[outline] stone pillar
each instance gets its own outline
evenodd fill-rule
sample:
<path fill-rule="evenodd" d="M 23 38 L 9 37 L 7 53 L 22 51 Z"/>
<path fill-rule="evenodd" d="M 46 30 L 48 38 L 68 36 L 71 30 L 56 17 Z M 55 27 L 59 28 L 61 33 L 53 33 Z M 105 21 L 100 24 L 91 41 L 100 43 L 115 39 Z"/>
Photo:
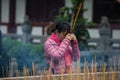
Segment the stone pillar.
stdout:
<path fill-rule="evenodd" d="M 105 16 L 104 15 L 101 19 L 101 22 L 99 28 L 100 40 L 97 47 L 98 50 L 105 50 L 103 51 L 108 50 L 112 49 L 111 48 L 111 43 L 110 45 L 111 41 L 110 43 L 111 35 L 111 30 L 110 25 L 108 21 L 108 18 Z"/>
<path fill-rule="evenodd" d="M 9 66 L 9 76 L 12 77 L 14 76 L 15 77 L 18 72 L 18 65 L 15 58 L 11 58 L 11 62 Z"/>
<path fill-rule="evenodd" d="M 32 27 L 28 16 L 25 16 L 24 21 L 22 25 L 22 32 L 23 30 L 22 41 L 24 43 L 30 43 L 31 41 L 30 34 L 31 36 Z"/>
<path fill-rule="evenodd" d="M 97 47 L 98 50 L 105 51 L 100 54 L 109 54 L 110 53 L 109 50 L 111 50 L 111 40 L 110 42 L 111 36 L 111 30 L 110 25 L 108 21 L 108 18 L 105 16 L 104 15 L 101 19 L 101 22 L 99 28 L 100 40 Z M 107 63 L 109 62 L 108 58 L 109 60 L 109 56 L 108 55 L 104 55 L 106 56 L 103 56 L 103 60 L 100 60 Z"/>

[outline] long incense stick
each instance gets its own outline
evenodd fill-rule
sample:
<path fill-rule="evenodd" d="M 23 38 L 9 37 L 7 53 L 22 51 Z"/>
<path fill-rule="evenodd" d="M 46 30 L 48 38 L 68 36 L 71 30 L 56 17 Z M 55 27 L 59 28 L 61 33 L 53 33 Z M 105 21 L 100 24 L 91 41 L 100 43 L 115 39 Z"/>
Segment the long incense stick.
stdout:
<path fill-rule="evenodd" d="M 52 72 L 52 67 L 53 65 L 52 60 L 51 58 L 50 65 L 48 75 L 48 80 L 52 80 L 52 76 L 51 78 Z"/>
<path fill-rule="evenodd" d="M 68 80 L 72 80 L 72 71 L 71 66 L 68 70 Z"/>
<path fill-rule="evenodd" d="M 64 71 L 61 67 L 61 80 L 65 80 L 64 77 Z"/>
<path fill-rule="evenodd" d="M 115 72 L 112 68 L 111 66 L 112 76 L 112 80 L 115 80 Z"/>
<path fill-rule="evenodd" d="M 86 60 L 85 58 L 84 65 L 84 71 L 83 80 L 86 80 L 87 76 L 87 65 Z"/>
<path fill-rule="evenodd" d="M 97 74 L 96 76 L 97 70 L 97 66 L 96 59 L 96 55 L 95 53 L 94 60 L 94 70 L 95 76 L 95 80 L 97 80 Z"/>
<path fill-rule="evenodd" d="M 118 72 L 120 71 L 120 58 L 119 56 L 118 67 Z M 118 73 L 118 78 L 118 80 L 120 80 L 120 73 Z"/>
<path fill-rule="evenodd" d="M 116 56 L 114 56 L 114 77 L 115 75 L 114 80 L 116 80 Z"/>
<path fill-rule="evenodd" d="M 87 64 L 87 73 L 88 77 L 87 80 L 90 80 L 90 74 L 89 69 Z"/>
<path fill-rule="evenodd" d="M 32 66 L 33 76 L 37 75 L 35 74 L 36 72 L 35 65 L 36 64 L 32 63 Z M 33 79 L 34 80 L 36 80 L 35 76 Z"/>
<path fill-rule="evenodd" d="M 26 78 L 27 74 L 26 67 L 24 65 L 23 70 L 24 80 L 28 80 Z"/>
<path fill-rule="evenodd" d="M 71 32 L 72 32 L 74 28 L 78 17 L 82 6 L 82 3 L 80 3 L 78 9 L 77 14 L 76 12 L 75 20 L 71 22 L 73 22 L 73 23 L 71 27 Z M 73 17 L 74 17 L 74 16 L 73 15 Z"/>
<path fill-rule="evenodd" d="M 106 80 L 106 73 L 105 75 L 106 69 L 106 64 L 104 62 L 103 69 L 103 80 Z"/>
<path fill-rule="evenodd" d="M 95 80 L 94 68 L 94 63 L 92 59 L 92 80 Z"/>
<path fill-rule="evenodd" d="M 19 77 L 19 71 L 16 71 L 16 77 Z M 19 80 L 19 78 L 15 79 L 18 80 Z"/>
<path fill-rule="evenodd" d="M 76 69 L 77 75 L 76 79 L 77 78 L 76 80 L 81 80 L 81 74 L 80 76 L 81 72 L 80 60 L 78 60 L 77 63 L 77 68 Z"/>

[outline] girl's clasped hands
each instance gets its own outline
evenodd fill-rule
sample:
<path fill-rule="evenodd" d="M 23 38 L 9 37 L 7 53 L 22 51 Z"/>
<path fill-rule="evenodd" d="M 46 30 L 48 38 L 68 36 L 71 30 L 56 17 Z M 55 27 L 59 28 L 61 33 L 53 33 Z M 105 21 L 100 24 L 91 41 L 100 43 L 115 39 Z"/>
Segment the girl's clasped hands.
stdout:
<path fill-rule="evenodd" d="M 68 33 L 65 38 L 71 41 L 72 40 L 76 40 L 76 36 L 74 34 Z"/>

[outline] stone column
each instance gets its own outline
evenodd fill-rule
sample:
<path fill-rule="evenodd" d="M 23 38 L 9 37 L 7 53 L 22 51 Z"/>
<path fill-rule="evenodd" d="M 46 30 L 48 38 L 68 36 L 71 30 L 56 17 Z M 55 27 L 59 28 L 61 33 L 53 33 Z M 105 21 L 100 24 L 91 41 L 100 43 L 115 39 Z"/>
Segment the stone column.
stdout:
<path fill-rule="evenodd" d="M 28 16 L 25 16 L 24 21 L 22 25 L 22 32 L 23 30 L 22 41 L 24 43 L 30 43 L 31 41 L 30 34 L 31 36 L 32 27 Z"/>
<path fill-rule="evenodd" d="M 108 18 L 105 16 L 104 15 L 101 19 L 101 22 L 99 27 L 100 41 L 98 43 L 97 49 L 103 51 L 101 54 L 106 54 L 108 55 L 103 56 L 103 60 L 100 60 L 107 63 L 109 62 L 109 59 L 108 61 L 109 57 L 108 54 L 111 52 L 109 52 L 111 49 L 111 40 L 110 42 L 111 36 L 111 30 L 110 25 L 108 21 Z"/>
<path fill-rule="evenodd" d="M 16 61 L 16 58 L 11 58 L 11 61 L 9 67 L 9 76 L 12 77 L 14 76 L 15 77 L 18 72 L 18 65 Z"/>
<path fill-rule="evenodd" d="M 105 50 L 103 51 L 111 49 L 111 43 L 110 45 L 111 41 L 110 43 L 111 35 L 111 30 L 110 25 L 108 21 L 108 18 L 105 16 L 104 16 L 101 18 L 101 22 L 99 28 L 100 40 L 97 47 L 98 50 Z"/>

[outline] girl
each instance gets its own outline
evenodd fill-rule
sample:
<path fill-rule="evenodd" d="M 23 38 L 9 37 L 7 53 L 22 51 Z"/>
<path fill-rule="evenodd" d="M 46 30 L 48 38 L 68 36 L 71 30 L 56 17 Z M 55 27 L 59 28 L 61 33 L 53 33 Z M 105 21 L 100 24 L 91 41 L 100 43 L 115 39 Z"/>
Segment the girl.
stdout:
<path fill-rule="evenodd" d="M 52 33 L 47 39 L 44 44 L 44 47 L 46 59 L 49 65 L 52 59 L 52 68 L 54 73 L 57 74 L 61 73 L 61 68 L 63 72 L 64 73 L 68 73 L 68 72 L 72 67 L 73 69 L 73 61 L 75 61 L 79 60 L 80 56 L 80 52 L 78 47 L 78 43 L 75 35 L 68 32 L 70 32 L 70 25 L 68 23 L 62 22 L 58 22 L 55 28 Z"/>

